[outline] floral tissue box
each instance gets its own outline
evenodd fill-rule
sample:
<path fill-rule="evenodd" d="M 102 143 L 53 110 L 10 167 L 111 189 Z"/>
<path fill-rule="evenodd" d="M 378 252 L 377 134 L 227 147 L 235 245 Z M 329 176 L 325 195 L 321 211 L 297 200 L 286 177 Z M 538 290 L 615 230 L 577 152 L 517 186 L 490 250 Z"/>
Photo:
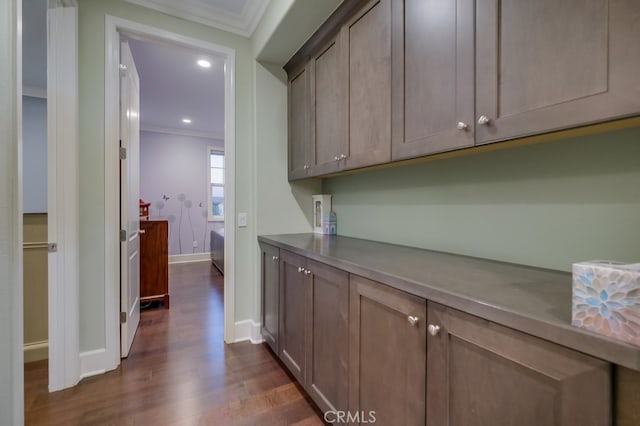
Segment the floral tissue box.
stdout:
<path fill-rule="evenodd" d="M 604 261 L 592 261 L 573 264 L 572 325 L 579 327 L 629 343 L 640 346 L 640 263 L 632 264 Z"/>

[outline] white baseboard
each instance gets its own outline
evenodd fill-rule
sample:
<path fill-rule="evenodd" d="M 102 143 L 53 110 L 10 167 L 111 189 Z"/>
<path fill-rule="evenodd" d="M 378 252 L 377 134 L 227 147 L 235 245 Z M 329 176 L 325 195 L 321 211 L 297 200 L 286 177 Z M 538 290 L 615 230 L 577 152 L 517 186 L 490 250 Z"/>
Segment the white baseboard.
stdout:
<path fill-rule="evenodd" d="M 261 334 L 261 330 L 260 323 L 257 323 L 251 320 L 243 320 L 235 323 L 235 331 L 234 335 L 235 337 L 234 343 L 250 340 L 254 344 L 258 344 L 263 342 Z"/>
<path fill-rule="evenodd" d="M 105 348 L 80 353 L 80 377 L 81 379 L 105 373 L 108 370 L 104 367 L 107 365 L 106 354 L 106 350 Z"/>
<path fill-rule="evenodd" d="M 48 341 L 43 341 L 28 343 L 24 344 L 24 363 L 48 359 L 48 354 L 49 348 Z"/>
<path fill-rule="evenodd" d="M 176 255 L 170 255 L 168 264 L 188 263 L 208 261 L 211 261 L 211 252 L 206 252 L 204 253 L 199 253 Z"/>

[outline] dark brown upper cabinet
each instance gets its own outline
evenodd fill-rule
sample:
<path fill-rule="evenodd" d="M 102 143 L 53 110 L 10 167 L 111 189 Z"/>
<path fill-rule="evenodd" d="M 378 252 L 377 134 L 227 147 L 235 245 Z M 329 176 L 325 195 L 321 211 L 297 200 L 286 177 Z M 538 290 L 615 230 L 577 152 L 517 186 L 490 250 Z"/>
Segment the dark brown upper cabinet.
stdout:
<path fill-rule="evenodd" d="M 348 65 L 343 76 L 347 81 L 348 105 L 348 152 L 344 152 L 343 169 L 358 168 L 387 162 L 391 160 L 390 138 L 391 134 L 391 0 L 375 0 L 369 2 L 345 23 L 341 30 L 341 40 L 343 51 L 348 53 L 347 57 Z"/>
<path fill-rule="evenodd" d="M 310 137 L 309 111 L 310 107 L 310 73 L 308 69 L 308 64 L 304 63 L 298 67 L 289 74 L 288 85 L 288 176 L 289 180 L 307 177 L 309 167 L 308 152 L 308 148 Z"/>
<path fill-rule="evenodd" d="M 640 115 L 640 86 L 636 77 L 640 64 L 640 8 L 637 0 L 449 0 L 346 0 L 285 67 L 289 77 L 289 179 L 320 176 L 417 157 Z"/>
<path fill-rule="evenodd" d="M 333 38 L 315 54 L 313 54 L 309 63 L 311 90 L 311 138 L 308 145 L 309 147 L 310 175 L 321 175 L 339 171 L 343 165 L 341 161 L 348 151 L 346 129 L 347 131 L 347 117 L 346 113 L 347 103 L 345 88 L 344 72 L 345 56 L 337 37 Z"/>
<path fill-rule="evenodd" d="M 640 24 L 640 6 L 637 0 L 536 0 L 478 0 L 476 10 L 476 142 L 480 144 L 510 139 L 634 115 L 640 114 L 640 85 L 638 81 L 638 70 L 640 66 Z"/>
<path fill-rule="evenodd" d="M 445 1 L 439 0 L 399 0 L 392 2 L 392 50 L 393 54 L 392 71 L 392 156 L 394 160 L 415 157 L 474 145 L 474 0 Z"/>

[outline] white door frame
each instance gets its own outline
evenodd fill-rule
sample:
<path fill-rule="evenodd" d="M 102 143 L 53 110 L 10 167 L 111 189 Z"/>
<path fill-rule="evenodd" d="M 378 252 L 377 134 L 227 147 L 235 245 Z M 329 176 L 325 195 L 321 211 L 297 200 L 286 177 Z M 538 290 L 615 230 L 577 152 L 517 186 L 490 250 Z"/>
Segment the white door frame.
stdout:
<path fill-rule="evenodd" d="M 76 0 L 49 0 L 47 19 L 48 32 L 47 41 L 47 98 L 48 242 L 57 244 L 57 251 L 48 253 L 48 331 L 49 353 L 49 388 L 51 392 L 76 385 L 80 378 L 79 338 L 79 236 L 78 127 L 78 67 L 77 4 Z"/>
<path fill-rule="evenodd" d="M 22 225 L 22 57 L 21 53 L 22 37 L 21 29 L 22 23 L 21 0 L 0 1 L 0 199 L 0 213 L 2 217 L 0 224 L 0 270 L 2 274 L 0 281 L 0 337 L 2 344 L 0 351 L 0 423 L 4 425 L 18 426 L 24 423 L 23 358 L 23 332 Z"/>
<path fill-rule="evenodd" d="M 105 321 L 106 349 L 105 370 L 115 369 L 120 362 L 119 313 L 120 272 L 119 211 L 119 152 L 118 147 L 119 115 L 119 32 L 146 38 L 160 39 L 211 53 L 224 59 L 225 65 L 225 127 L 224 136 L 225 158 L 225 237 L 224 314 L 224 340 L 228 343 L 234 342 L 234 307 L 235 275 L 234 271 L 235 237 L 235 67 L 235 49 L 192 38 L 135 22 L 107 15 L 105 19 L 105 282 Z"/>

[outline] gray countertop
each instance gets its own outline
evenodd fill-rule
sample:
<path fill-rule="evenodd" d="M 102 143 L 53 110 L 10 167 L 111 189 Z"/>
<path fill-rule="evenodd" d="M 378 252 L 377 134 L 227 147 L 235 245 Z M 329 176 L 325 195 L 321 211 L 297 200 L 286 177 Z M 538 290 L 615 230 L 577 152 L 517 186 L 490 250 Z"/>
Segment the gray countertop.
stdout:
<path fill-rule="evenodd" d="M 388 285 L 407 292 L 562 345 L 640 372 L 640 348 L 571 326 L 571 274 L 562 272 L 390 244 L 340 236 L 328 236 L 317 234 L 284 234 L 258 237 L 259 242 L 273 245 L 338 268 Z"/>

